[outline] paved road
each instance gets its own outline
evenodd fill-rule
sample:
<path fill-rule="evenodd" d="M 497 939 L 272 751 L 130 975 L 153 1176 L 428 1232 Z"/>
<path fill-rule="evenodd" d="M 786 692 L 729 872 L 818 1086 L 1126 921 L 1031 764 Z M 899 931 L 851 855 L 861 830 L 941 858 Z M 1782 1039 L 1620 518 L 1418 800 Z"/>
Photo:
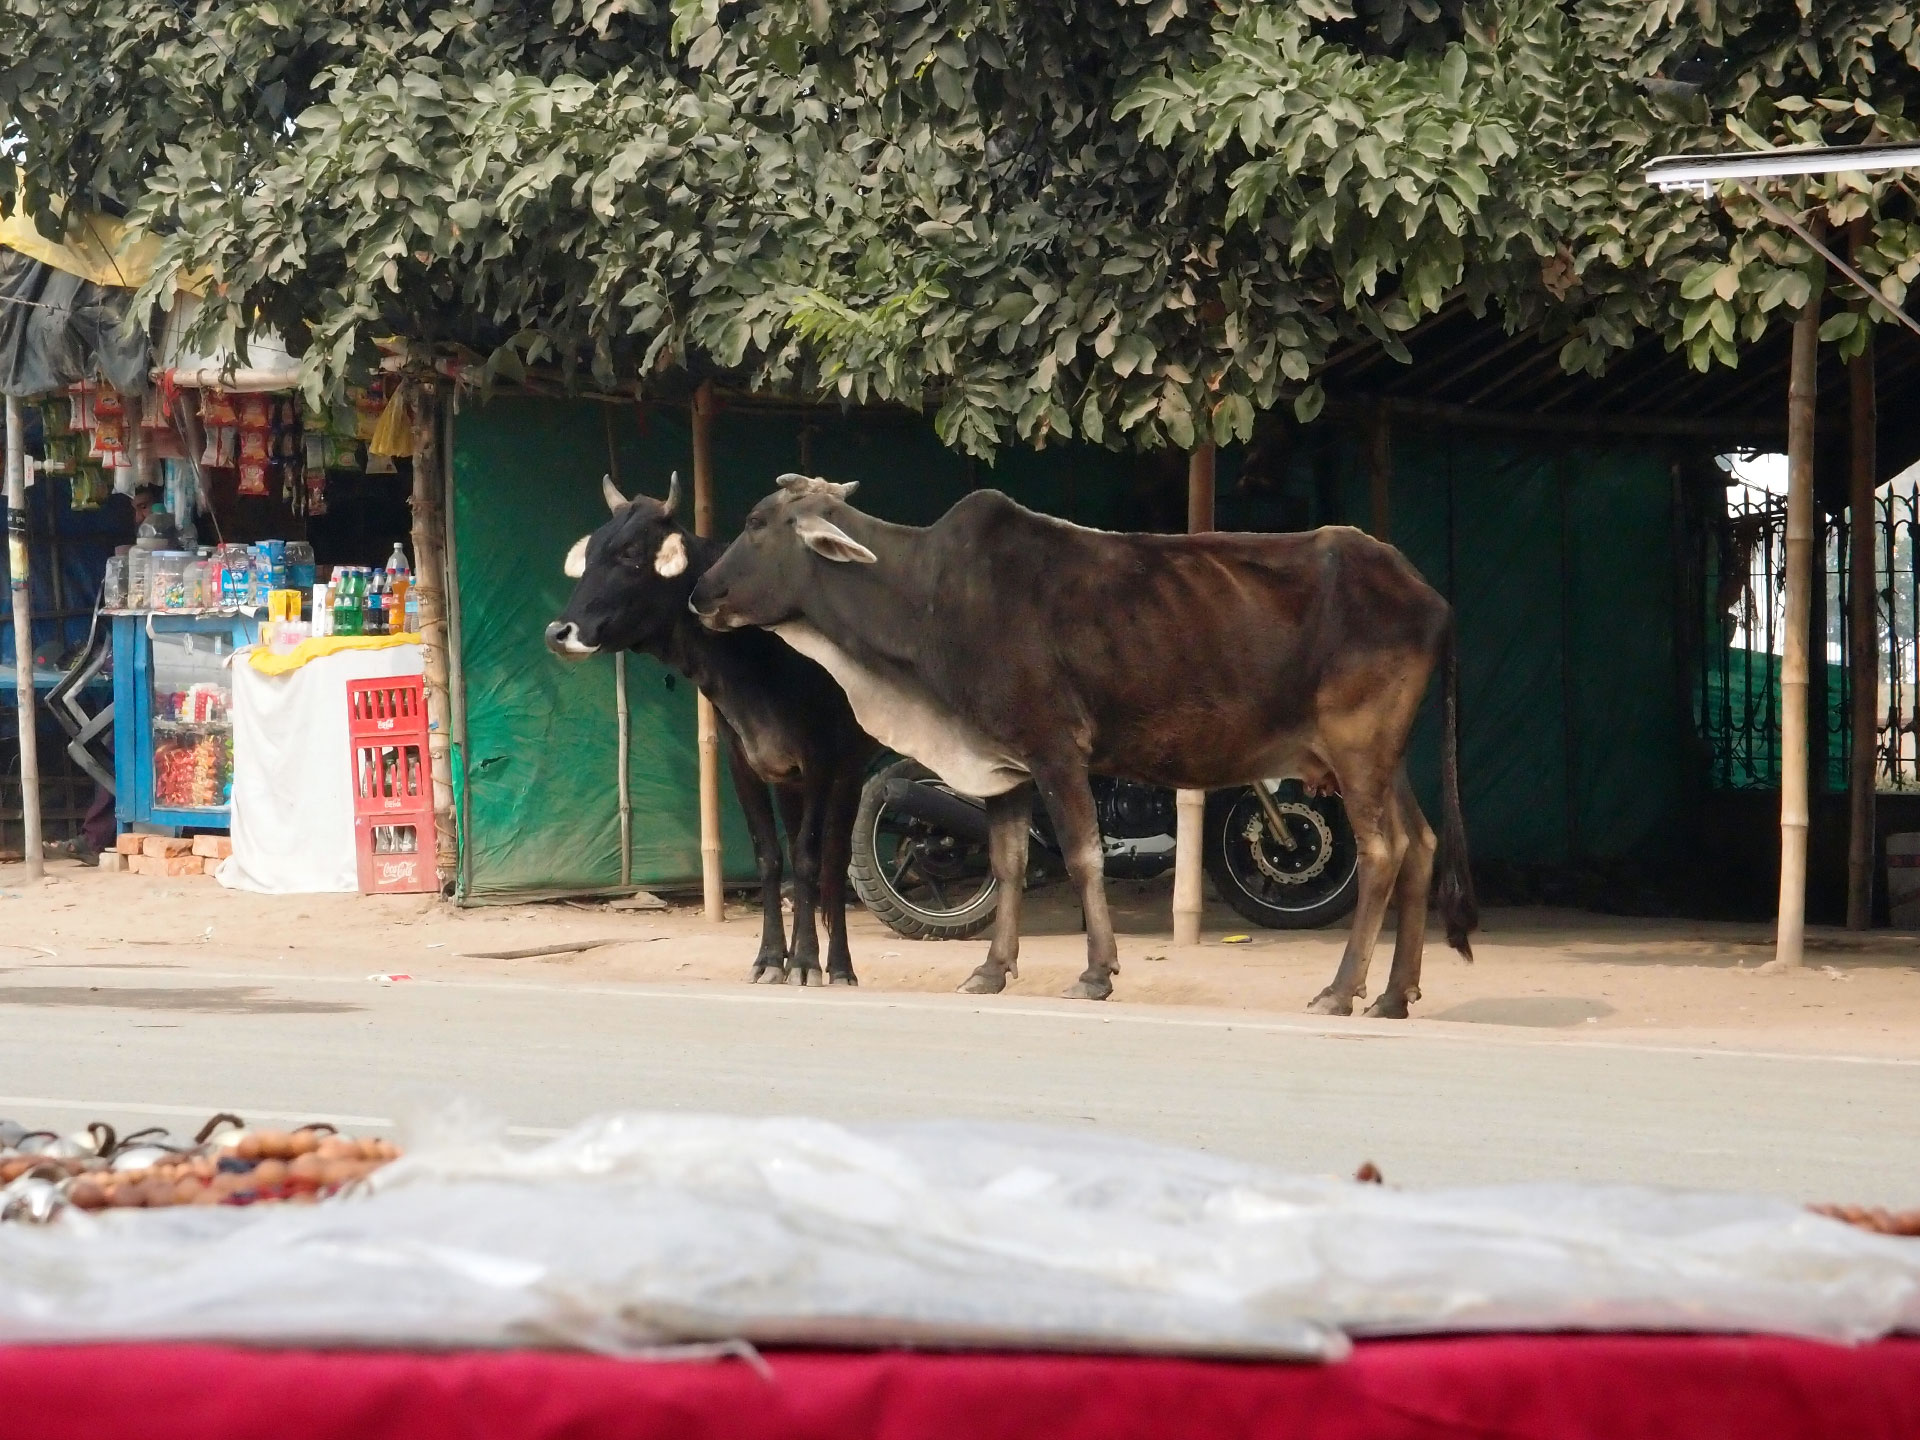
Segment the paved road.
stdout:
<path fill-rule="evenodd" d="M 221 1107 L 260 1121 L 331 1118 L 365 1128 L 393 1124 L 437 1096 L 470 1096 L 526 1134 L 550 1134 L 594 1112 L 623 1107 L 809 1114 L 848 1120 L 962 1115 L 1105 1128 L 1306 1170 L 1345 1173 L 1373 1158 L 1393 1181 L 1426 1185 L 1563 1177 L 1762 1189 L 1800 1197 L 1912 1203 L 1920 1190 L 1920 1062 L 1696 1051 L 1433 1027 L 1280 1019 L 1168 1008 L 719 987 L 453 981 L 373 986 L 362 975 L 286 975 L 162 966 L 17 969 L 0 980 L 0 1115 L 70 1126 L 91 1118 L 188 1128 Z"/>

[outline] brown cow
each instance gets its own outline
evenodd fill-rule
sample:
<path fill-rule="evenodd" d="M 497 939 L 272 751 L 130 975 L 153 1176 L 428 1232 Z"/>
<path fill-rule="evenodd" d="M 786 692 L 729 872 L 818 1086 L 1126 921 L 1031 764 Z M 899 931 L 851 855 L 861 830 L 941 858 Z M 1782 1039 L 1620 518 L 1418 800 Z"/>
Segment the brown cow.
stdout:
<path fill-rule="evenodd" d="M 1444 670 L 1446 715 L 1438 902 L 1449 942 L 1467 958 L 1476 916 L 1457 790 L 1457 685 L 1451 609 L 1396 549 L 1345 526 L 1298 534 L 1147 535 L 1098 532 L 1034 513 L 995 491 L 974 492 L 927 529 L 885 524 L 844 503 L 852 487 L 791 475 L 750 513 L 744 532 L 692 590 L 691 606 L 714 629 L 766 626 L 833 674 L 869 734 L 929 766 L 956 790 L 988 799 L 994 871 L 1004 889 L 989 955 L 962 989 L 998 993 L 1017 961 L 1030 783 L 1038 787 L 1061 839 L 1086 917 L 1089 965 L 1069 996 L 1105 999 L 1118 966 L 1088 773 L 1110 774 L 1165 787 L 1212 789 L 1286 776 L 1336 781 L 1358 843 L 1360 897 L 1339 972 L 1311 1008 L 1346 1015 L 1364 987 L 1388 901 L 1400 912 L 1390 976 L 1368 1014 L 1402 1018 L 1417 997 L 1436 842 L 1406 779 L 1403 759 L 1416 714 L 1436 667 Z"/>

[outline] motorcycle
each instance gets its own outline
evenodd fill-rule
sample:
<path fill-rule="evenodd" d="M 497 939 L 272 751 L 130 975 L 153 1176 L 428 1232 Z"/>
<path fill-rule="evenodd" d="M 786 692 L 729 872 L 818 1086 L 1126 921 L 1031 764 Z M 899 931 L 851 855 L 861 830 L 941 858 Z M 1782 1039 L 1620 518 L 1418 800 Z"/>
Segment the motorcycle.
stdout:
<path fill-rule="evenodd" d="M 899 758 L 876 769 L 864 787 L 853 834 L 849 875 L 861 902 L 899 934 L 909 939 L 964 939 L 978 934 L 992 924 L 1000 889 L 991 869 L 985 808 L 981 801 L 958 793 L 916 762 Z M 1203 867 L 1223 900 L 1248 921 L 1269 928 L 1317 928 L 1350 914 L 1357 900 L 1357 846 L 1339 799 L 1311 794 L 1296 780 L 1212 792 L 1207 797 L 1203 835 Z M 1173 866 L 1176 824 L 1174 791 L 1096 775 L 1091 782 L 1109 878 L 1151 879 Z M 1066 879 L 1065 858 L 1045 807 L 1036 800 L 1029 842 L 1028 887 Z"/>

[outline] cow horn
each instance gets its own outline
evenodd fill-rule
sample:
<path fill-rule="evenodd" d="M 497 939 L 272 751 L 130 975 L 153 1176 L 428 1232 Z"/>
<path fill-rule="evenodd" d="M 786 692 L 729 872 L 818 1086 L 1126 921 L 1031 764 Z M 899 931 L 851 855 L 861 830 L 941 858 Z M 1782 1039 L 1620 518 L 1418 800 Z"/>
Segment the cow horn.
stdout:
<path fill-rule="evenodd" d="M 680 485 L 677 470 L 671 473 L 668 493 L 663 503 L 663 507 L 666 513 L 671 514 L 676 511 L 680 496 Z"/>
<path fill-rule="evenodd" d="M 610 475 L 604 475 L 603 480 L 603 495 L 610 511 L 615 514 L 620 513 L 629 503 L 612 482 Z"/>
<path fill-rule="evenodd" d="M 777 477 L 776 485 L 793 494 L 826 494 L 843 501 L 858 488 L 859 481 L 839 483 L 832 482 L 820 477 L 812 477 L 790 472 Z"/>

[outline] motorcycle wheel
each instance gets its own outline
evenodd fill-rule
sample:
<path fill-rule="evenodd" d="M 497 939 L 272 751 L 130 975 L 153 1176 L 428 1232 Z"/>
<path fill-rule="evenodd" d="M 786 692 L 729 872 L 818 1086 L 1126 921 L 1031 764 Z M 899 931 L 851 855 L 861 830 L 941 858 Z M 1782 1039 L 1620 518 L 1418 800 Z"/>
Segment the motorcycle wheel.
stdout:
<path fill-rule="evenodd" d="M 1309 796 L 1296 780 L 1280 784 L 1273 798 L 1286 824 L 1291 846 L 1276 843 L 1264 808 L 1250 786 L 1212 793 L 1206 800 L 1203 865 L 1219 894 L 1241 917 L 1267 928 L 1300 929 L 1326 926 L 1350 914 L 1358 900 L 1357 846 L 1339 799 Z"/>
<path fill-rule="evenodd" d="M 909 939 L 969 939 L 992 924 L 999 899 L 986 843 L 959 838 L 920 819 L 898 813 L 886 805 L 885 786 L 893 779 L 939 784 L 931 771 L 911 760 L 899 760 L 875 772 L 865 784 L 853 831 L 848 875 L 861 902 L 898 934 Z"/>

